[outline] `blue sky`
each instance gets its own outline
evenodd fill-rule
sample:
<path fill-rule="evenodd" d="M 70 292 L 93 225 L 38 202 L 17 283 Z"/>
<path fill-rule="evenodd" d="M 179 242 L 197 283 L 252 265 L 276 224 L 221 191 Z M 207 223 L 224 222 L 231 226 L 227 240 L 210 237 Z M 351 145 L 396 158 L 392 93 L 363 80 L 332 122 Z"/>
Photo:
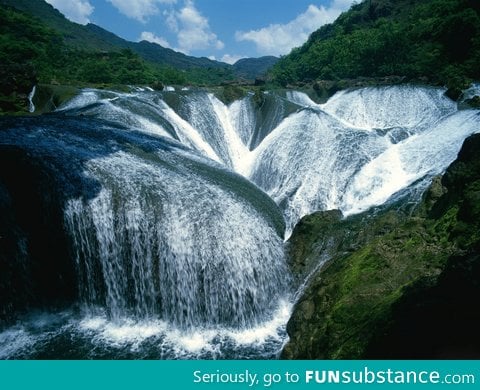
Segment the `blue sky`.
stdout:
<path fill-rule="evenodd" d="M 81 24 L 94 23 L 130 41 L 148 40 L 192 56 L 203 56 L 222 61 L 232 63 L 243 57 L 257 57 L 265 55 L 287 55 L 293 47 L 300 46 L 308 37 L 310 33 L 326 23 L 332 22 L 339 14 L 349 8 L 356 0 L 46 0 L 71 20 Z"/>

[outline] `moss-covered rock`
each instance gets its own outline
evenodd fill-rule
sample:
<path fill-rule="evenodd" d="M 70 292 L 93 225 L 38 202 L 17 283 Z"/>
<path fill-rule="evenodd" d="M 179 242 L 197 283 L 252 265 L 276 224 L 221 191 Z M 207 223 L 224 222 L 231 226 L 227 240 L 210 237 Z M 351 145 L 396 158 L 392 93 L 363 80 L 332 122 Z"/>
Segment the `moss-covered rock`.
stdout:
<path fill-rule="evenodd" d="M 33 98 L 33 102 L 35 106 L 35 114 L 41 114 L 51 112 L 56 109 L 64 103 L 79 93 L 79 88 L 71 86 L 59 85 L 41 84 L 36 87 L 36 92 Z"/>
<path fill-rule="evenodd" d="M 472 98 L 466 100 L 465 102 L 469 107 L 476 108 L 480 108 L 480 96 L 477 95 Z"/>
<path fill-rule="evenodd" d="M 21 114 L 27 112 L 29 107 L 28 96 L 33 87 L 37 82 L 37 78 L 35 70 L 30 64 L 4 63 L 0 62 L 0 115 L 7 114 Z"/>
<path fill-rule="evenodd" d="M 414 216 L 404 217 L 392 211 L 374 216 L 359 216 L 352 220 L 326 222 L 335 214 L 315 215 L 305 219 L 295 230 L 290 241 L 290 252 L 292 256 L 292 268 L 296 273 L 304 265 L 314 270 L 314 263 L 324 262 L 324 242 L 339 242 L 330 253 L 327 263 L 313 275 L 295 307 L 287 328 L 290 339 L 283 352 L 283 357 L 294 359 L 421 358 L 443 357 L 448 358 L 480 356 L 480 339 L 472 324 L 480 325 L 480 304 L 470 297 L 480 295 L 479 260 L 480 222 L 480 134 L 467 139 L 455 163 L 450 166 L 442 180 L 435 180 Z M 453 328 L 454 336 L 441 338 Z M 435 327 L 435 331 L 428 332 L 429 327 Z"/>
<path fill-rule="evenodd" d="M 248 93 L 248 89 L 238 85 L 224 85 L 226 86 L 219 87 L 214 89 L 214 93 L 218 99 L 222 101 L 224 104 L 228 105 L 232 103 L 237 100 L 244 98 Z"/>
<path fill-rule="evenodd" d="M 342 222 L 341 223 L 342 213 L 338 210 L 333 210 L 322 212 L 316 212 L 301 219 L 295 228 L 288 246 L 290 255 L 289 262 L 291 270 L 298 280 L 302 280 L 316 265 L 319 254 L 323 251 L 327 251 L 332 247 L 337 248 L 340 235 L 343 235 Z M 318 237 L 328 237 L 331 242 L 318 242 Z"/>

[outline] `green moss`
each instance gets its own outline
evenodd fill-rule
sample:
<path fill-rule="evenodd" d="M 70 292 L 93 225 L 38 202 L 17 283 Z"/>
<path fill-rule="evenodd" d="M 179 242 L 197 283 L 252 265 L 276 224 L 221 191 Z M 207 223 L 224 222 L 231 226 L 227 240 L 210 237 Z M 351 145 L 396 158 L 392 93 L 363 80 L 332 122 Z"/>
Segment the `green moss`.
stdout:
<path fill-rule="evenodd" d="M 35 104 L 35 114 L 41 114 L 53 111 L 64 103 L 71 99 L 80 92 L 77 87 L 65 85 L 57 85 L 41 84 L 37 86 L 36 93 L 33 99 L 33 103 Z"/>
<path fill-rule="evenodd" d="M 235 85 L 227 85 L 229 86 L 222 87 L 220 91 L 217 95 L 218 98 L 223 102 L 228 105 L 232 103 L 237 100 L 239 100 L 246 96 L 247 92 L 245 88 Z"/>

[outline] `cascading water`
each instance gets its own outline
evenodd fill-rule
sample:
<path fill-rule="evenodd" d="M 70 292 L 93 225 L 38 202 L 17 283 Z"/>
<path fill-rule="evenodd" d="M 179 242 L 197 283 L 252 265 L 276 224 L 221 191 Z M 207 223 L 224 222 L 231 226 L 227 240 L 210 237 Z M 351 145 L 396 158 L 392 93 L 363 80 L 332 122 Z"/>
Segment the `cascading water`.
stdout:
<path fill-rule="evenodd" d="M 162 155 L 162 165 L 150 164 L 143 159 L 124 153 L 117 153 L 105 159 L 93 160 L 87 164 L 88 174 L 106 186 L 96 198 L 88 202 L 77 199 L 67 202 L 65 217 L 74 242 L 79 273 L 83 275 L 82 294 L 87 305 L 94 303 L 106 308 L 114 319 L 130 314 L 140 318 L 159 317 L 181 328 L 210 327 L 221 325 L 237 328 L 252 327 L 267 319 L 277 305 L 272 305 L 287 288 L 286 269 L 280 237 L 254 207 L 191 168 L 183 168 L 184 161 L 168 155 Z M 249 230 L 239 235 L 242 226 L 249 226 Z"/>
<path fill-rule="evenodd" d="M 381 205 L 395 194 L 423 178 L 439 174 L 453 161 L 465 138 L 478 130 L 478 110 L 458 110 L 456 103 L 445 97 L 443 89 L 405 85 L 392 87 L 368 88 L 337 93 L 326 104 L 318 105 L 303 93 L 289 91 L 284 98 L 271 92 L 263 96 L 271 99 L 262 103 L 268 107 L 268 119 L 260 123 L 258 112 L 266 108 L 255 105 L 253 96 L 248 96 L 227 106 L 210 93 L 195 91 L 175 95 L 175 100 L 167 94 L 160 97 L 156 94 L 114 94 L 106 101 L 103 93 L 91 90 L 64 108 L 67 112 L 75 107 L 81 112 L 124 123 L 124 116 L 135 119 L 141 112 L 147 116 L 142 118 L 157 126 L 159 135 L 167 133 L 174 138 L 245 176 L 268 194 L 283 210 L 287 226 L 287 238 L 300 218 L 317 210 L 339 209 L 346 215 L 362 212 L 373 206 Z M 146 126 L 137 120 L 136 125 L 132 126 L 151 133 L 151 125 Z M 291 104 L 289 111 L 284 107 Z M 91 97 L 97 93 L 96 100 Z"/>
<path fill-rule="evenodd" d="M 33 104 L 33 99 L 35 95 L 36 91 L 36 86 L 34 85 L 31 91 L 28 96 L 29 106 L 29 111 L 30 113 L 34 113 L 36 108 L 35 107 L 34 102 Z"/>
<path fill-rule="evenodd" d="M 12 333 L 12 328 L 0 336 L 0 356 L 7 354 L 4 349 L 19 344 L 12 357 L 38 357 L 59 346 L 55 344 L 65 337 L 84 345 L 84 338 L 91 333 L 97 357 L 117 356 L 108 349 L 119 343 L 135 348 L 144 343 L 133 356 L 156 358 L 257 356 L 272 357 L 277 353 L 285 336 L 283 327 L 288 309 L 289 283 L 282 238 L 284 228 L 283 217 L 272 200 L 244 178 L 172 140 L 144 135 L 100 122 L 68 119 L 53 123 L 50 117 L 41 126 L 19 125 L 2 138 L 0 146 L 13 145 L 25 149 L 34 160 L 40 157 L 49 161 L 45 169 L 54 171 L 68 189 L 78 175 L 84 184 L 75 184 L 80 194 L 68 194 L 63 205 L 66 233 L 71 243 L 79 290 L 80 316 L 67 315 L 52 337 L 38 329 L 45 320 L 35 318 Z M 119 350 L 119 356 L 129 357 Z"/>
<path fill-rule="evenodd" d="M 268 136 L 259 148 L 252 179 L 260 184 L 285 211 L 288 232 L 292 230 L 299 218 L 316 210 L 339 209 L 346 215 L 355 214 L 384 203 L 398 192 L 414 184 L 425 185 L 421 180 L 441 174 L 455 158 L 464 139 L 478 130 L 480 118 L 477 110 L 458 110 L 456 103 L 445 97 L 442 89 L 406 86 L 371 88 L 339 92 L 323 105 L 317 105 L 304 94 L 296 92 L 289 93 L 286 98 L 304 106 L 305 110 L 288 119 Z M 266 179 L 271 171 L 278 173 L 273 180 Z M 266 181 L 269 187 L 263 187 Z"/>
<path fill-rule="evenodd" d="M 80 357 L 241 358 L 274 357 L 284 341 L 290 301 L 288 274 L 282 244 L 300 218 L 317 210 L 339 209 L 347 216 L 384 203 L 408 187 L 424 185 L 433 176 L 441 173 L 455 158 L 465 137 L 477 131 L 480 118 L 478 110 L 458 110 L 456 104 L 445 97 L 441 89 L 406 86 L 358 89 L 339 93 L 320 106 L 303 93 L 287 92 L 285 96 L 271 92 L 259 96 L 249 95 L 226 106 L 214 94 L 199 90 L 155 92 L 138 90 L 129 94 L 88 89 L 61 108 L 51 121 L 73 123 L 68 131 L 51 124 L 35 126 L 0 139 L 0 144 L 49 152 L 47 161 L 67 149 L 79 160 L 75 170 L 83 182 L 96 183 L 94 195 L 73 194 L 65 199 L 63 220 L 74 258 L 82 310 L 80 317 L 62 313 L 53 332 L 42 319 L 35 318 L 0 334 L 0 357 L 37 357 L 53 346 L 49 340 L 73 340 Z"/>

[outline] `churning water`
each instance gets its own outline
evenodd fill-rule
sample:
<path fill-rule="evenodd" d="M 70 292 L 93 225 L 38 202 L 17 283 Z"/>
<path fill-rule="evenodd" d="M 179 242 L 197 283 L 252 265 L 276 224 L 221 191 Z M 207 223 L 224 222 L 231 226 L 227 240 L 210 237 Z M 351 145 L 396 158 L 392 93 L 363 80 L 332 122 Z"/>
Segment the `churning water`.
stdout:
<path fill-rule="evenodd" d="M 457 109 L 457 104 L 445 97 L 441 89 L 401 86 L 342 91 L 320 106 L 301 92 L 267 93 L 260 99 L 251 95 L 227 105 L 207 91 L 139 91 L 131 93 L 86 90 L 61 108 L 58 116 L 31 129 L 14 129 L 0 140 L 0 145 L 14 145 L 53 156 L 66 148 L 77 158 L 83 180 L 96 183 L 96 191 L 68 196 L 63 205 L 63 221 L 74 263 L 80 302 L 70 311 L 32 314 L 0 333 L 0 358 L 274 358 L 286 339 L 285 325 L 289 316 L 292 298 L 283 244 L 300 218 L 317 210 L 339 209 L 347 216 L 384 203 L 410 186 L 421 185 L 442 172 L 454 160 L 465 138 L 478 130 L 479 111 Z"/>

